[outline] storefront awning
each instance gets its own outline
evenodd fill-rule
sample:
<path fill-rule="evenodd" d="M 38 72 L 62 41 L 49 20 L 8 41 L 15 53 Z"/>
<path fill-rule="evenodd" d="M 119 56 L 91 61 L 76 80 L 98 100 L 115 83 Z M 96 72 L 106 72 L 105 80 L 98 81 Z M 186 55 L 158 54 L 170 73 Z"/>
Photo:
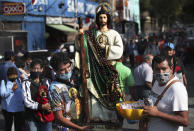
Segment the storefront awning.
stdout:
<path fill-rule="evenodd" d="M 46 25 L 57 30 L 68 33 L 77 33 L 77 30 L 74 29 L 70 27 L 64 25 L 58 24 L 48 24 Z"/>

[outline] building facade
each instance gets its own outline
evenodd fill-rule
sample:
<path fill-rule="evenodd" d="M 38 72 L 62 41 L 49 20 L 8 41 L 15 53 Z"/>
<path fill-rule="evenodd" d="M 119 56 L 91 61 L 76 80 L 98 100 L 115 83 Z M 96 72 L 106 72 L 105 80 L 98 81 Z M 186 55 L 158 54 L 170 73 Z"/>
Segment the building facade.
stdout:
<path fill-rule="evenodd" d="M 77 31 L 75 30 L 77 23 L 77 17 L 82 17 L 85 21 L 85 17 L 89 19 L 95 18 L 95 9 L 98 3 L 94 2 L 85 0 L 21 0 L 0 0 L 0 31 L 27 32 L 26 40 L 22 42 L 25 43 L 26 41 L 26 48 L 29 52 L 30 50 L 43 49 L 47 49 L 46 39 L 52 35 L 46 32 L 48 27 L 63 32 L 67 37 L 67 34 L 75 33 Z M 59 26 L 62 27 L 62 30 L 59 29 Z"/>

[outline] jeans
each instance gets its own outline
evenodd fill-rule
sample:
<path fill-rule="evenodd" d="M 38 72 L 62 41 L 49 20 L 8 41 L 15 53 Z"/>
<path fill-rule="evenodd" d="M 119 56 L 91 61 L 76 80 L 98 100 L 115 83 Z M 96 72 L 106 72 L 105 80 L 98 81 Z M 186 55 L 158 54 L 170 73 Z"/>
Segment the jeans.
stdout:
<path fill-rule="evenodd" d="M 26 127 L 27 131 L 52 131 L 52 122 L 45 123 L 30 121 L 26 121 Z"/>
<path fill-rule="evenodd" d="M 6 110 L 2 110 L 3 115 L 5 120 L 5 131 L 11 131 L 13 122 L 14 120 L 14 125 L 15 131 L 22 131 L 24 130 L 24 126 L 25 124 L 23 116 L 23 112 L 7 112 Z"/>

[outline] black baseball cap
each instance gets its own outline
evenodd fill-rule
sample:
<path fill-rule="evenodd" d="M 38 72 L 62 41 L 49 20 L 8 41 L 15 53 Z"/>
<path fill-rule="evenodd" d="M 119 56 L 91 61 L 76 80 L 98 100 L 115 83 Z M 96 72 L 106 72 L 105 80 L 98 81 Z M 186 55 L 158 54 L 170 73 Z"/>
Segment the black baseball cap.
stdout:
<path fill-rule="evenodd" d="M 9 60 L 11 57 L 12 56 L 16 56 L 16 54 L 11 50 L 7 50 L 6 52 L 5 50 L 4 56 L 5 60 Z"/>

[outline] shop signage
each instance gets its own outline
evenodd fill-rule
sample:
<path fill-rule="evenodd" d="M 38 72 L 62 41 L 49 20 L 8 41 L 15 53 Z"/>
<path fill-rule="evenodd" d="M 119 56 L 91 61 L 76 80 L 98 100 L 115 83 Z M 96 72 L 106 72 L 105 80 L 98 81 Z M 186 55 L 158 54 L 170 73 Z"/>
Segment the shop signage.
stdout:
<path fill-rule="evenodd" d="M 97 6 L 97 3 L 93 2 L 87 2 L 86 5 L 86 9 L 85 14 L 88 15 L 95 16 L 95 12 L 96 14 L 95 10 Z"/>
<path fill-rule="evenodd" d="M 82 16 L 80 17 L 86 17 L 86 16 L 90 17 L 94 17 L 95 15 L 95 10 L 98 4 L 97 2 L 90 2 L 86 0 L 77 0 L 77 3 L 75 3 L 75 0 L 66 0 L 64 1 L 65 3 L 65 7 L 67 7 L 67 11 L 65 13 L 65 17 L 75 17 L 76 15 L 75 16 L 76 12 L 78 17 Z M 77 9 L 74 8 L 78 7 L 77 8 Z"/>
<path fill-rule="evenodd" d="M 46 17 L 46 24 L 62 24 L 62 18 L 60 17 Z"/>
<path fill-rule="evenodd" d="M 82 14 L 86 13 L 85 12 L 85 5 L 84 1 L 78 1 L 77 6 L 78 4 L 77 9 L 78 7 L 78 12 Z"/>
<path fill-rule="evenodd" d="M 3 3 L 2 8 L 3 6 L 2 10 L 3 8 L 3 15 L 21 15 L 25 14 L 26 10 L 26 7 L 24 3 Z"/>
<path fill-rule="evenodd" d="M 75 23 L 77 19 L 75 18 L 62 18 L 62 22 L 65 23 Z"/>

